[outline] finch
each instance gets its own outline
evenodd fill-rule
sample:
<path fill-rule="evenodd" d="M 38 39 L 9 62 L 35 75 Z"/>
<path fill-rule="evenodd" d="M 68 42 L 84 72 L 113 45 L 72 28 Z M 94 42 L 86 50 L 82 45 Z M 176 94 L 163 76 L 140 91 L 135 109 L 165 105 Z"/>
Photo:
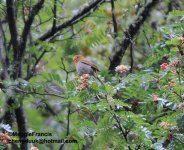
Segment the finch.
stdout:
<path fill-rule="evenodd" d="M 103 84 L 103 82 L 98 78 L 97 73 L 98 71 L 99 73 L 99 70 L 96 65 L 89 61 L 85 59 L 85 57 L 81 55 L 75 55 L 73 59 L 74 63 L 75 64 L 78 75 L 81 76 L 84 74 L 87 74 L 91 75 L 95 77 Z"/>

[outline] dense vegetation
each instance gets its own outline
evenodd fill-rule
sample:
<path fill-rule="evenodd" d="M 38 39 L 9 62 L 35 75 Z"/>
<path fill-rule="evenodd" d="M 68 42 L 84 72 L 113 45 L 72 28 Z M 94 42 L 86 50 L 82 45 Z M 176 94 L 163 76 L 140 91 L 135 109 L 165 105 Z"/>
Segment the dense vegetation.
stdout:
<path fill-rule="evenodd" d="M 146 150 L 150 149 L 161 150 L 182 150 L 184 146 L 184 10 L 184 1 L 180 0 L 70 0 L 53 0 L 49 1 L 39 0 L 0 0 L 0 60 L 1 64 L 0 99 L 0 149 L 15 150 L 80 150 L 107 150 L 111 149 L 122 150 Z M 97 78 L 88 75 L 78 76 L 72 59 L 77 54 L 81 54 L 97 65 L 100 71 Z M 64 139 L 66 143 L 58 142 L 42 142 L 30 143 L 25 140 L 58 140 Z M 12 135 L 12 133 L 29 133 L 38 133 L 32 136 L 24 134 Z M 51 133 L 42 137 L 39 133 Z M 22 143 L 12 142 L 20 139 Z"/>

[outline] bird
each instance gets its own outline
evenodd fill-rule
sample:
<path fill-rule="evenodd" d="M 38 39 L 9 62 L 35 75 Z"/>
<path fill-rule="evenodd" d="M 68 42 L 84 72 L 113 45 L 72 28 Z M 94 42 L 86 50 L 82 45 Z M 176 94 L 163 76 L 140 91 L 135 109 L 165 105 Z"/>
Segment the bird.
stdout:
<path fill-rule="evenodd" d="M 80 55 L 75 55 L 73 58 L 74 63 L 76 67 L 76 70 L 79 76 L 82 76 L 84 74 L 88 74 L 94 76 L 96 78 L 103 84 L 103 82 L 101 81 L 97 75 L 97 74 L 99 71 L 98 67 L 93 63 L 87 60 L 86 59 L 84 56 Z"/>

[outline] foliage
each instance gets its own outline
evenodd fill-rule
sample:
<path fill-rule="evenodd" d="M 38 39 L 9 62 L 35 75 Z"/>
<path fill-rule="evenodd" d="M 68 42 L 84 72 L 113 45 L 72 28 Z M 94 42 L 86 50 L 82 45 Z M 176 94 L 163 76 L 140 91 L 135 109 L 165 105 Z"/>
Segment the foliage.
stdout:
<path fill-rule="evenodd" d="M 29 139 L 55 139 L 76 140 L 78 143 L 39 143 L 29 144 L 29 147 L 36 146 L 41 150 L 56 149 L 62 149 L 62 145 L 67 149 L 77 150 L 80 149 L 114 149 L 118 150 L 127 149 L 148 149 L 163 150 L 167 149 L 174 150 L 179 150 L 183 148 L 184 141 L 184 58 L 183 15 L 183 11 L 179 10 L 175 10 L 171 12 L 163 19 L 163 14 L 160 14 L 159 25 L 155 28 L 149 26 L 156 21 L 150 19 L 144 26 L 133 42 L 134 60 L 133 72 L 129 72 L 123 73 L 118 71 L 114 74 L 110 74 L 107 67 L 109 63 L 108 57 L 113 51 L 116 41 L 120 41 L 127 26 L 133 21 L 139 10 L 131 9 L 139 5 L 143 7 L 143 1 L 115 1 L 116 14 L 118 25 L 118 35 L 114 39 L 112 16 L 110 4 L 106 3 L 93 13 L 78 23 L 70 27 L 63 30 L 60 34 L 56 34 L 47 41 L 37 41 L 37 38 L 53 23 L 45 21 L 53 18 L 53 8 L 49 7 L 54 4 L 54 0 L 46 3 L 43 10 L 36 17 L 33 23 L 31 31 L 33 41 L 29 39 L 23 60 L 23 76 L 14 80 L 13 78 L 2 80 L 3 87 L 0 94 L 2 100 L 1 105 L 7 107 L 11 112 L 23 104 L 25 110 L 28 124 L 28 132 L 52 133 L 52 136 L 30 136 Z M 103 84 L 98 81 L 95 77 L 91 76 L 88 82 L 89 86 L 84 89 L 79 89 L 81 81 L 74 71 L 75 70 L 72 58 L 76 53 L 81 53 L 89 59 L 99 66 L 100 70 L 99 77 Z M 58 1 L 57 24 L 62 23 L 79 11 L 78 7 L 84 7 L 85 0 L 75 1 L 73 0 L 64 2 Z M 9 125 L 4 124 L 0 124 L 2 131 L 14 132 L 18 132 L 18 127 L 13 124 L 11 129 Z M 9 108 L 5 103 L 6 99 L 12 97 L 15 99 L 15 103 Z M 128 65 L 130 61 L 128 52 L 123 59 L 123 64 Z M 23 20 L 19 16 L 18 30 L 22 29 Z M 20 10 L 24 7 L 17 1 L 17 9 Z M 7 30 L 4 35 L 9 39 L 11 34 Z M 0 107 L 0 112 L 5 113 L 7 108 Z M 13 52 L 10 50 L 10 60 L 13 60 Z M 3 11 L 4 3 L 0 4 L 0 11 Z M 165 7 L 169 2 L 162 2 L 161 6 Z M 45 56 L 37 62 L 43 51 Z M 0 149 L 4 148 L 4 144 L 0 142 Z M 29 6 L 28 1 L 25 1 L 24 6 Z M 28 77 L 29 71 L 35 73 Z M 14 65 L 9 66 L 10 73 Z M 15 141 L 19 136 L 12 136 Z M 38 44 L 31 44 L 34 40 Z M 34 0 L 31 5 L 36 4 Z M 18 11 L 18 16 L 22 14 Z"/>

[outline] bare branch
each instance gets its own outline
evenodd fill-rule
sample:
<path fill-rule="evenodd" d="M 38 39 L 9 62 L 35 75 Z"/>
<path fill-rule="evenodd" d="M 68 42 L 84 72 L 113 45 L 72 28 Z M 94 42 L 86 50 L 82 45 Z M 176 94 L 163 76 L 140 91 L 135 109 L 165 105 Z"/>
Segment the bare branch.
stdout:
<path fill-rule="evenodd" d="M 53 19 L 53 23 L 52 30 L 54 31 L 56 26 L 57 14 L 57 0 L 54 0 L 54 4 L 53 13 L 54 14 Z"/>
<path fill-rule="evenodd" d="M 120 119 L 115 111 L 112 106 L 112 105 L 109 104 L 110 109 L 112 112 L 110 113 L 114 116 L 113 117 L 115 120 L 117 124 L 117 127 L 120 131 L 122 135 L 122 138 L 123 136 L 126 141 L 127 142 L 128 142 L 127 137 L 128 132 L 124 126 L 123 127 Z M 106 102 L 109 103 L 107 95 L 105 95 Z M 130 146 L 128 146 L 128 149 L 131 150 Z"/>
<path fill-rule="evenodd" d="M 153 124 L 153 122 L 159 118 L 163 117 L 169 114 L 170 113 L 167 112 L 163 113 L 159 115 L 152 117 L 148 122 L 148 123 Z"/>
<path fill-rule="evenodd" d="M 31 70 L 32 71 L 28 73 L 26 78 L 25 79 L 25 80 L 29 80 L 30 78 L 34 76 L 35 72 L 35 69 L 38 64 L 45 54 L 45 53 L 49 52 L 45 50 L 43 51 L 42 52 L 38 58 L 37 57 L 36 61 L 33 66 Z"/>
<path fill-rule="evenodd" d="M 22 104 L 17 108 L 15 110 L 15 114 L 17 122 L 18 129 L 19 133 L 23 133 L 27 133 L 28 129 L 27 131 L 27 122 L 24 110 Z M 28 150 L 28 144 L 25 142 L 29 139 L 28 138 L 27 136 L 23 136 L 20 134 L 19 137 L 20 140 L 24 142 L 21 142 L 20 147 L 21 150 Z"/>
<path fill-rule="evenodd" d="M 116 66 L 118 66 L 121 62 L 122 58 L 124 55 L 126 50 L 129 46 L 131 43 L 131 39 L 133 39 L 138 32 L 141 26 L 145 21 L 148 17 L 152 8 L 157 4 L 159 3 L 159 0 L 152 0 L 146 4 L 142 10 L 138 15 L 136 20 L 130 25 L 125 33 L 124 37 L 121 43 L 119 48 L 114 53 L 111 57 L 111 63 L 110 61 L 109 71 L 112 73 L 114 73 L 115 70 L 114 70 Z"/>
<path fill-rule="evenodd" d="M 0 60 L 3 68 L 2 75 L 2 79 L 7 79 L 8 77 L 7 66 L 6 62 L 6 58 L 4 54 L 4 48 L 3 44 L 4 46 L 3 37 L 3 29 L 1 19 L 0 20 Z"/>
<path fill-rule="evenodd" d="M 133 44 L 131 42 L 130 49 L 130 55 L 131 63 L 130 67 L 131 65 L 130 72 L 131 74 L 133 70 L 134 61 L 133 52 Z"/>
<path fill-rule="evenodd" d="M 114 33 L 113 37 L 116 38 L 117 36 L 118 29 L 117 26 L 117 22 L 115 12 L 114 0 L 111 0 L 112 16 L 113 24 L 114 29 Z"/>
<path fill-rule="evenodd" d="M 31 94 L 35 95 L 48 96 L 53 96 L 61 98 L 66 98 L 63 96 L 51 93 L 39 93 L 35 91 L 25 91 L 19 88 L 15 88 L 15 91 L 18 92 L 30 95 Z"/>
<path fill-rule="evenodd" d="M 144 29 L 143 28 L 143 33 L 145 37 L 147 43 L 150 49 L 152 50 L 149 40 Z"/>
<path fill-rule="evenodd" d="M 71 103 L 69 100 L 68 104 L 68 108 L 67 121 L 67 129 L 66 138 L 70 133 L 70 122 L 71 108 Z M 62 143 L 59 149 L 59 150 L 63 150 L 62 149 L 64 145 L 64 143 Z"/>
<path fill-rule="evenodd" d="M 25 15 L 25 10 L 24 12 L 25 9 L 24 4 L 24 0 L 22 0 L 22 4 L 21 2 L 22 6 L 22 17 L 24 24 L 26 22 Z"/>
<path fill-rule="evenodd" d="M 76 35 L 83 31 L 84 28 L 82 26 L 79 30 L 74 33 L 72 30 L 72 36 L 71 34 L 69 37 L 62 39 L 54 39 L 57 37 L 61 35 L 61 34 L 60 32 L 59 32 L 53 36 L 53 37 L 49 39 L 49 42 L 53 42 L 60 41 L 61 42 L 62 41 L 75 39 L 80 37 L 76 37 Z M 62 35 L 63 35 L 68 32 L 71 31 L 71 29 L 63 33 L 62 34 Z"/>
<path fill-rule="evenodd" d="M 19 52 L 19 47 L 18 34 L 16 22 L 15 7 L 15 1 L 13 0 L 6 0 L 7 15 L 7 19 L 8 23 L 11 36 L 11 40 L 13 47 L 14 61 L 17 60 Z"/>
<path fill-rule="evenodd" d="M 38 38 L 38 40 L 34 43 L 38 44 L 37 43 L 39 40 L 41 41 L 44 41 L 48 39 L 54 35 L 58 32 L 64 29 L 73 25 L 74 24 L 75 24 L 83 19 L 92 13 L 92 11 L 95 11 L 98 7 L 100 5 L 106 1 L 104 0 L 96 0 L 96 1 L 92 3 L 85 7 L 75 15 L 74 16 L 63 23 L 55 27 L 55 29 L 53 32 L 52 28 L 50 29 Z"/>
<path fill-rule="evenodd" d="M 35 28 L 48 22 L 53 18 L 51 17 L 43 21 L 40 20 L 40 22 L 32 27 Z"/>
<path fill-rule="evenodd" d="M 20 53 L 19 60 L 21 60 L 25 50 L 27 39 L 31 26 L 34 20 L 34 18 L 38 13 L 42 7 L 44 3 L 44 0 L 39 0 L 37 4 L 34 5 L 31 11 L 29 16 L 28 17 L 28 18 L 25 23 L 25 24 L 21 37 Z"/>
<path fill-rule="evenodd" d="M 71 102 L 69 100 L 68 105 L 68 110 L 67 123 L 67 137 L 70 133 L 70 120 L 71 108 L 70 109 L 71 105 Z"/>
<path fill-rule="evenodd" d="M 64 60 L 65 59 L 61 58 L 61 62 L 62 66 L 60 67 L 66 74 L 66 79 L 65 80 L 67 84 L 68 80 L 68 77 L 71 72 L 74 72 L 74 70 L 71 70 L 69 72 L 66 68 L 65 63 L 64 65 Z"/>

